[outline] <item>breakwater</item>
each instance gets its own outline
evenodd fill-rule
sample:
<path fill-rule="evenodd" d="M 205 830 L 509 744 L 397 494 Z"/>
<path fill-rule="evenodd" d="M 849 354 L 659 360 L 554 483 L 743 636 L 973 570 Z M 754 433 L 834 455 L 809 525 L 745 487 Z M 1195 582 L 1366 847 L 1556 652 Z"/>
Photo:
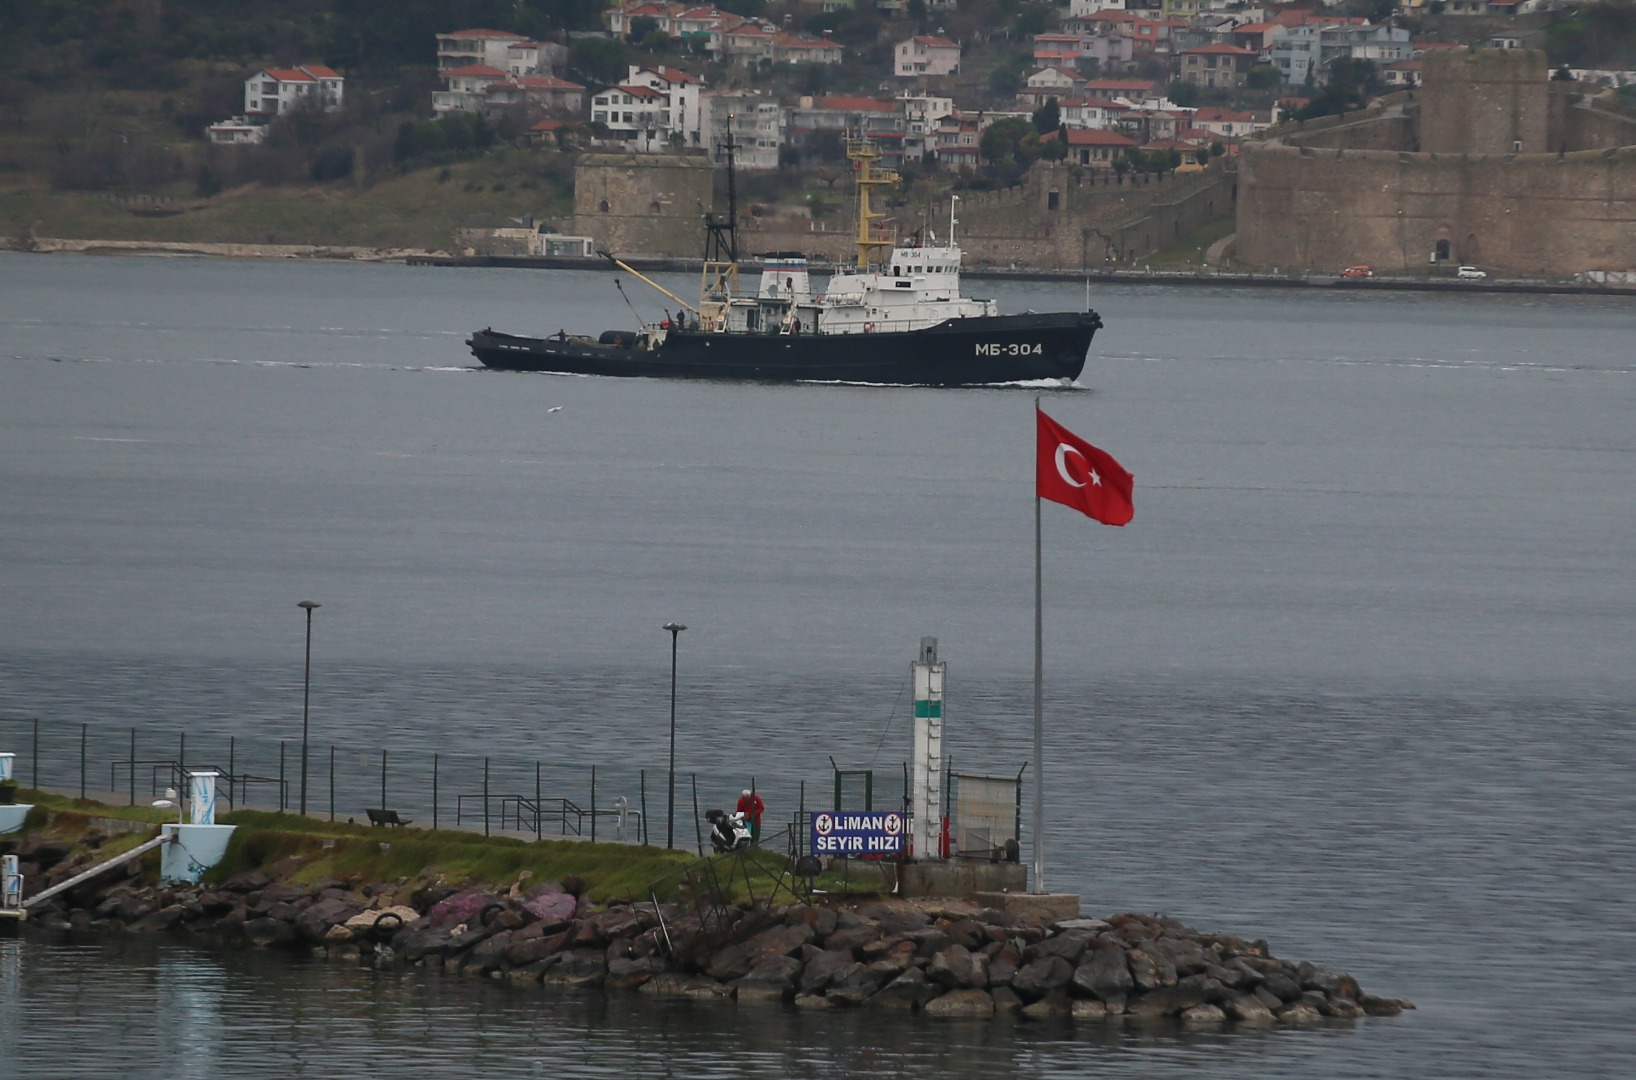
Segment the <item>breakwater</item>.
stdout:
<path fill-rule="evenodd" d="M 886 897 L 830 902 L 819 895 L 783 905 L 590 901 L 589 883 L 575 878 L 476 885 L 444 882 L 436 869 L 382 883 L 354 877 L 298 883 L 305 859 L 289 855 L 202 887 L 152 884 L 134 868 L 69 892 L 31 912 L 30 923 L 53 932 L 167 933 L 218 946 L 313 952 L 337 962 L 435 967 L 447 973 L 532 985 L 792 1004 L 800 1008 L 882 1008 L 949 1016 L 987 1016 L 1006 1012 L 1107 1023 L 1166 1021 L 1194 1025 L 1296 1025 L 1397 1014 L 1411 1003 L 1366 993 L 1350 975 L 1275 957 L 1266 942 L 1196 930 L 1167 917 L 1130 913 L 1052 921 L 957 900 L 908 901 Z M 26 837 L 19 852 L 45 883 L 76 870 L 109 837 L 95 829 L 72 846 L 38 835 Z"/>

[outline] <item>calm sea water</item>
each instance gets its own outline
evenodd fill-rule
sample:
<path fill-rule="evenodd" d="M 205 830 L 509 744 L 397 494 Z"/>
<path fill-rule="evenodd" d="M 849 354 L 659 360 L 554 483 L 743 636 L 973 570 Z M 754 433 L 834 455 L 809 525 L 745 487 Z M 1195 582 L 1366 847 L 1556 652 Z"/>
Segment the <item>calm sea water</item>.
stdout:
<path fill-rule="evenodd" d="M 29 717 L 113 749 L 134 726 L 146 741 L 299 738 L 303 627 L 296 599 L 314 598 L 314 737 L 366 762 L 373 751 L 602 766 L 629 788 L 635 768 L 662 768 L 666 752 L 671 620 L 681 621 L 677 761 L 722 798 L 754 774 L 777 814 L 829 783 L 829 759 L 896 771 L 908 751 L 903 681 L 921 635 L 935 635 L 950 666 L 949 749 L 964 769 L 1014 775 L 1031 755 L 1033 399 L 1137 476 L 1137 520 L 1121 531 L 1044 509 L 1050 887 L 1082 893 L 1088 911 L 1147 910 L 1270 940 L 1276 953 L 1352 971 L 1370 991 L 1417 1000 L 1417 1013 L 1318 1031 L 1199 1037 L 831 1016 L 526 993 L 420 976 L 199 952 L 162 942 L 0 942 L 0 1076 L 371 1076 L 444 1065 L 513 1074 L 836 1075 L 886 1068 L 906 1075 L 1537 1076 L 1627 1076 L 1636 1065 L 1624 960 L 1632 948 L 1636 563 L 1636 306 L 1625 300 L 1101 287 L 1092 300 L 1107 322 L 1078 388 L 955 390 L 687 385 L 474 371 L 460 339 L 471 328 L 596 331 L 632 319 L 607 275 L 312 264 L 1 256 L 0 269 L 0 734 L 19 747 Z M 969 284 L 1010 310 L 1078 307 L 1083 287 Z M 660 310 L 628 279 L 625 291 L 647 316 Z"/>

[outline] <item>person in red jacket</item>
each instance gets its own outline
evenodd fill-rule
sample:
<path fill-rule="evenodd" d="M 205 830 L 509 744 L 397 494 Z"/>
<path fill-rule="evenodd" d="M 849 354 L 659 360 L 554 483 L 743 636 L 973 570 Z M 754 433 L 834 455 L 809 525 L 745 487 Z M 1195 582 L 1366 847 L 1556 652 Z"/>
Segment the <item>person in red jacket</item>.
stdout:
<path fill-rule="evenodd" d="M 758 845 L 761 828 L 761 822 L 765 807 L 764 801 L 751 789 L 743 789 L 736 807 L 737 811 L 743 815 L 750 828 L 752 845 Z"/>

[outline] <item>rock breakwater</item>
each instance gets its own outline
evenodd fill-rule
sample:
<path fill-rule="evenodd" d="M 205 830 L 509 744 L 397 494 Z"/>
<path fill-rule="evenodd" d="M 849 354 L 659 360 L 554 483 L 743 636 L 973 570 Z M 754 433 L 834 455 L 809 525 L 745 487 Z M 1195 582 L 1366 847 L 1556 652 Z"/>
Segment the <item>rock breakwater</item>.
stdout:
<path fill-rule="evenodd" d="M 507 886 L 457 887 L 439 882 L 433 872 L 388 883 L 334 880 L 298 885 L 286 880 L 295 866 L 243 872 L 217 886 L 144 885 L 137 877 L 86 885 L 35 909 L 30 923 L 52 930 L 177 934 L 205 943 L 315 952 L 340 962 L 435 967 L 449 973 L 534 985 L 783 1003 L 806 1009 L 871 1008 L 973 1017 L 1003 1014 L 1120 1023 L 1159 1021 L 1196 1025 L 1294 1025 L 1394 1015 L 1413 1004 L 1367 993 L 1347 974 L 1273 957 L 1267 942 L 1196 930 L 1165 916 L 1129 913 L 1053 922 L 958 901 L 875 900 L 854 904 L 800 903 L 691 910 L 668 904 L 625 902 L 590 905 L 580 881 L 534 882 L 526 876 Z"/>

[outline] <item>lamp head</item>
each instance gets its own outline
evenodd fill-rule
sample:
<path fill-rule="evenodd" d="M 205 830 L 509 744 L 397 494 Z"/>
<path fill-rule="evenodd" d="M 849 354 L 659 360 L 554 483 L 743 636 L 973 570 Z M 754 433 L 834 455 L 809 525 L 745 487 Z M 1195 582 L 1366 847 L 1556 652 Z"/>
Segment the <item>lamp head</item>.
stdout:
<path fill-rule="evenodd" d="M 684 624 L 680 624 L 675 622 L 664 624 L 663 629 L 670 632 L 674 635 L 688 628 Z"/>
<path fill-rule="evenodd" d="M 297 606 L 306 609 L 310 615 L 313 609 L 321 607 L 321 603 L 308 600 L 299 601 Z"/>

